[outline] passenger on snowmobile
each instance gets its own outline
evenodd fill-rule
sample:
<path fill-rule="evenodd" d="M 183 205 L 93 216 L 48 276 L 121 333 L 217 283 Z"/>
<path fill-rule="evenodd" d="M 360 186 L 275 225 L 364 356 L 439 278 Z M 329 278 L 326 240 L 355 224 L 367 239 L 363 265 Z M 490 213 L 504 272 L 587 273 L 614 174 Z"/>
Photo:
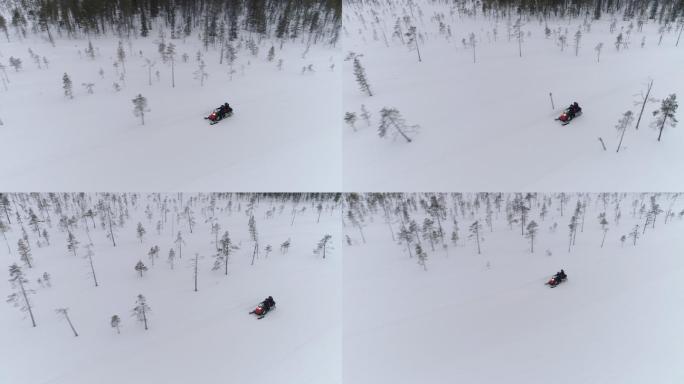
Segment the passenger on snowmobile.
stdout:
<path fill-rule="evenodd" d="M 565 273 L 563 269 L 560 269 L 562 270 L 558 272 L 546 283 L 552 287 L 556 286 L 562 282 L 567 279 L 567 275 Z"/>
<path fill-rule="evenodd" d="M 567 124 L 571 120 L 575 118 L 582 110 L 580 106 L 579 106 L 577 102 L 573 102 L 566 110 L 564 110 L 557 120 L 559 120 L 564 123 Z"/>
<path fill-rule="evenodd" d="M 204 118 L 213 122 L 211 123 L 215 123 L 223 119 L 228 116 L 232 116 L 233 110 L 229 105 L 228 103 L 223 103 L 225 104 L 221 105 L 217 108 L 207 117 Z"/>
<path fill-rule="evenodd" d="M 273 308 L 275 307 L 275 302 L 271 295 L 269 297 L 257 305 L 257 306 L 254 310 L 250 312 L 250 314 L 254 314 L 262 318 Z"/>

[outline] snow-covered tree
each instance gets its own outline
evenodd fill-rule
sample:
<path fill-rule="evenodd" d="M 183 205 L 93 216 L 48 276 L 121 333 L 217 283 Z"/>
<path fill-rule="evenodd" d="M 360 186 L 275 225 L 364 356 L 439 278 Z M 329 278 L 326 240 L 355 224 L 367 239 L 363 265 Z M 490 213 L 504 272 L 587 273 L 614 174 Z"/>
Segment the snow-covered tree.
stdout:
<path fill-rule="evenodd" d="M 137 225 L 136 231 L 136 235 L 140 241 L 141 245 L 142 244 L 144 239 L 144 235 L 146 234 L 146 231 L 141 222 L 140 221 Z"/>
<path fill-rule="evenodd" d="M 597 44 L 594 49 L 596 51 L 597 55 L 597 62 L 601 63 L 600 62 L 600 57 L 603 46 L 603 43 L 601 42 Z"/>
<path fill-rule="evenodd" d="M 174 249 L 172 247 L 169 251 L 167 261 L 169 263 L 170 267 L 172 270 L 174 269 L 175 253 Z"/>
<path fill-rule="evenodd" d="M 424 271 L 427 271 L 427 265 L 426 265 L 428 257 L 427 253 L 424 251 L 420 244 L 416 244 L 415 247 L 415 252 L 418 262 L 419 266 L 420 264 L 424 269 Z"/>
<path fill-rule="evenodd" d="M 355 76 L 358 85 L 361 91 L 365 93 L 369 96 L 373 96 L 368 80 L 365 70 L 360 61 L 359 57 L 363 55 L 353 55 L 353 72 Z"/>
<path fill-rule="evenodd" d="M 29 299 L 29 295 L 36 293 L 28 287 L 28 282 L 21 268 L 16 264 L 12 264 L 9 268 L 9 273 L 10 277 L 9 281 L 15 292 L 9 295 L 7 301 L 17 307 L 23 312 L 29 312 L 33 327 L 36 327 L 36 324 L 32 309 L 33 309 L 32 305 Z"/>
<path fill-rule="evenodd" d="M 136 117 L 141 117 L 142 126 L 145 122 L 144 117 L 146 112 L 148 112 L 151 110 L 147 106 L 147 99 L 140 94 L 132 100 L 134 107 L 133 112 Z"/>
<path fill-rule="evenodd" d="M 111 327 L 116 329 L 117 330 L 117 334 L 120 334 L 120 327 L 121 321 L 119 316 L 117 315 L 113 315 L 111 318 L 110 323 Z"/>
<path fill-rule="evenodd" d="M 82 86 L 87 90 L 85 91 L 89 94 L 93 94 L 94 92 L 93 87 L 94 89 L 95 84 L 93 83 L 82 83 Z"/>
<path fill-rule="evenodd" d="M 633 115 L 632 111 L 626 111 L 618 122 L 615 127 L 620 137 L 619 143 L 617 148 L 616 153 L 618 153 L 621 147 L 626 130 L 630 127 L 633 121 Z"/>
<path fill-rule="evenodd" d="M 77 251 L 80 243 L 73 234 L 73 233 L 69 231 L 67 235 L 67 249 L 75 255 L 73 256 L 77 256 Z"/>
<path fill-rule="evenodd" d="M 659 133 L 657 141 L 661 141 L 662 133 L 666 125 L 670 127 L 675 127 L 678 121 L 675 116 L 678 106 L 676 99 L 676 94 L 671 94 L 663 100 L 659 110 L 654 111 L 653 114 L 657 119 L 651 124 L 654 128 L 658 129 Z"/>
<path fill-rule="evenodd" d="M 175 88 L 175 62 L 176 50 L 175 51 L 176 46 L 173 43 L 169 43 L 166 47 L 165 53 L 165 57 L 171 62 L 171 68 L 172 88 Z"/>
<path fill-rule="evenodd" d="M 319 255 L 317 254 L 322 254 L 322 258 L 325 259 L 326 257 L 326 252 L 332 249 L 332 246 L 330 245 L 331 235 L 327 234 L 326 234 L 318 243 L 315 249 L 314 250 L 314 254 Z"/>
<path fill-rule="evenodd" d="M 477 246 L 478 254 L 481 254 L 481 250 L 480 245 L 482 226 L 479 222 L 480 221 L 475 221 L 469 228 L 470 233 L 468 237 L 470 238 L 474 238 L 476 241 Z"/>
<path fill-rule="evenodd" d="M 63 87 L 65 97 L 70 98 L 68 99 L 73 99 L 73 87 L 72 82 L 70 78 L 67 73 L 64 73 L 63 78 L 62 77 L 63 84 L 62 89 Z"/>
<path fill-rule="evenodd" d="M 393 139 L 396 139 L 397 135 L 401 136 L 409 143 L 413 140 L 407 135 L 417 132 L 420 127 L 417 125 L 408 126 L 400 113 L 396 108 L 389 108 L 385 107 L 380 111 L 381 117 L 380 124 L 378 128 L 378 133 L 381 138 L 385 138 L 390 130 L 393 132 Z"/>
<path fill-rule="evenodd" d="M 405 34 L 407 38 L 406 43 L 409 48 L 414 49 L 417 51 L 418 61 L 422 63 L 418 42 L 418 38 L 416 28 L 415 26 L 409 26 L 408 30 L 409 31 Z"/>
<path fill-rule="evenodd" d="M 346 123 L 355 131 L 357 130 L 355 126 L 355 121 L 356 123 L 357 118 L 356 114 L 353 112 L 346 112 L 344 118 L 345 123 Z"/>
<path fill-rule="evenodd" d="M 17 72 L 22 69 L 22 60 L 18 58 L 12 57 L 10 57 L 9 60 L 9 65 L 15 69 L 15 72 Z"/>
<path fill-rule="evenodd" d="M 19 239 L 18 242 L 17 246 L 21 261 L 29 268 L 32 268 L 32 264 L 33 260 L 30 247 L 29 247 L 27 242 L 23 239 Z"/>
<path fill-rule="evenodd" d="M 88 261 L 95 286 L 96 288 L 98 285 L 98 283 L 94 267 L 93 260 L 94 253 L 92 249 L 92 244 L 88 244 L 87 246 L 86 244 L 86 257 Z"/>
<path fill-rule="evenodd" d="M 138 294 L 136 302 L 136 306 L 132 310 L 132 316 L 136 317 L 138 321 L 143 322 L 145 330 L 148 330 L 147 318 L 149 313 L 151 309 L 147 303 L 146 298 L 142 294 Z"/>
<path fill-rule="evenodd" d="M 143 272 L 148 270 L 146 269 L 148 269 L 141 260 L 137 262 L 134 268 L 135 270 L 139 272 L 141 279 L 143 276 Z"/>
<path fill-rule="evenodd" d="M 528 224 L 526 230 L 525 237 L 529 239 L 530 241 L 530 247 L 531 253 L 534 253 L 534 242 L 536 237 L 538 226 L 538 224 L 533 220 L 531 220 Z"/>

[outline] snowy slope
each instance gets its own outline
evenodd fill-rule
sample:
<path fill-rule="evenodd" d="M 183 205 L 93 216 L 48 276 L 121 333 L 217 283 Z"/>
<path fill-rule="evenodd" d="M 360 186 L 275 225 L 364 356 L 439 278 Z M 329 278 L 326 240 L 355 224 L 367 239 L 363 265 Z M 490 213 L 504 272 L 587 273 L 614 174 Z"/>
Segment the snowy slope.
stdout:
<path fill-rule="evenodd" d="M 125 42 L 127 76 L 124 84 L 119 78 L 114 67 L 118 40 L 113 38 L 91 40 L 99 55 L 93 60 L 85 56 L 86 40 L 58 40 L 55 48 L 43 41 L 27 40 L 4 43 L 0 51 L 0 61 L 6 64 L 10 56 L 22 58 L 23 70 L 19 72 L 6 68 L 10 83 L 7 91 L 0 92 L 0 141 L 4 145 L 0 155 L 0 189 L 20 191 L 66 190 L 107 191 L 145 190 L 224 190 L 239 191 L 284 190 L 291 191 L 340 189 L 341 150 L 338 117 L 341 102 L 339 69 L 330 69 L 331 64 L 338 64 L 339 49 L 313 45 L 305 56 L 306 45 L 298 42 L 275 46 L 275 59 L 269 63 L 266 57 L 272 41 L 263 40 L 256 58 L 243 46 L 238 51 L 231 81 L 227 63 L 219 64 L 219 51 L 211 48 L 206 53 L 197 39 L 165 40 L 176 44 L 175 88 L 171 88 L 171 65 L 162 61 L 157 53 L 157 36 Z M 203 118 L 223 102 L 229 102 L 236 112 L 231 119 L 210 127 Z M 139 93 L 148 98 L 149 110 L 144 127 L 133 114 L 132 99 Z M 198 68 L 197 51 L 202 52 L 209 76 L 203 87 L 193 74 Z M 73 83 L 74 100 L 65 99 L 61 88 L 63 72 L 68 73 Z M 27 53 L 28 48 L 49 60 L 49 69 L 38 69 Z M 157 63 L 152 72 L 152 86 L 148 86 L 147 58 Z M 95 83 L 94 94 L 88 95 L 82 83 Z M 312 64 L 315 72 L 302 73 L 302 67 Z M 115 81 L 123 87 L 117 94 L 112 87 Z M 184 52 L 190 57 L 186 64 L 181 60 Z M 281 58 L 283 62 L 281 72 L 276 65 Z M 154 71 L 160 71 L 158 82 Z M 98 74 L 101 67 L 105 78 Z"/>
<path fill-rule="evenodd" d="M 339 216 L 330 204 L 323 202 L 325 208 L 318 224 L 315 209 L 306 203 L 297 204 L 297 210 L 307 207 L 291 227 L 291 204 L 286 202 L 283 211 L 270 219 L 264 219 L 265 212 L 275 206 L 278 210 L 281 203 L 262 199 L 255 212 L 263 256 L 250 266 L 253 243 L 249 239 L 245 201 L 233 203 L 233 213 L 227 212 L 226 201 L 218 200 L 217 220 L 240 248 L 232 255 L 227 277 L 222 270 L 212 271 L 213 237 L 203 214 L 208 207 L 206 195 L 194 204 L 198 224 L 191 235 L 184 220 L 175 224 L 175 230 L 182 230 L 186 243 L 173 271 L 166 262 L 168 251 L 174 245 L 169 224 L 159 236 L 142 213 L 146 203 L 153 206 L 155 224 L 159 216 L 149 198 L 141 199 L 137 209 L 131 209 L 131 220 L 118 231 L 118 243 L 115 249 L 100 229 L 91 230 L 95 253 L 94 260 L 100 286 L 94 288 L 87 261 L 67 252 L 64 233 L 60 233 L 53 222 L 51 246 L 39 248 L 33 244 L 35 267 L 27 270 L 32 286 L 37 292 L 33 297 L 37 328 L 16 309 L 7 304 L 0 306 L 0 337 L 1 383 L 52 384 L 97 383 L 214 383 L 264 381 L 270 382 L 339 383 L 341 372 L 340 252 L 332 250 L 325 260 L 311 252 L 322 235 L 330 233 L 335 244 L 340 236 Z M 148 332 L 129 314 L 139 293 L 145 294 L 151 309 Z M 260 321 L 247 313 L 269 294 L 277 301 L 277 308 Z M 67 307 L 80 337 L 74 337 L 67 324 L 53 312 L 57 307 Z M 191 257 L 199 251 L 199 291 L 194 293 Z M 53 288 L 41 288 L 35 281 L 46 270 L 52 275 Z M 153 267 L 146 253 L 152 245 L 159 245 L 162 253 Z M 122 318 L 121 335 L 110 327 L 109 320 L 114 313 Z M 149 230 L 142 244 L 135 236 L 138 220 Z M 149 269 L 141 279 L 133 267 L 140 258 Z M 293 242 L 289 252 L 282 255 L 278 246 L 290 237 Z M 3 243 L 2 260 L 5 266 L 18 259 L 8 256 Z M 82 227 L 74 234 L 85 244 L 87 237 Z M 11 243 L 16 243 L 17 227 L 7 234 Z M 2 296 L 9 294 L 10 286 L 6 281 L 1 287 Z M 265 259 L 263 252 L 268 243 L 274 251 Z M 177 202 L 176 195 L 161 195 Z M 184 199 L 199 197 L 185 194 Z"/>
<path fill-rule="evenodd" d="M 649 19 L 640 33 L 636 24 L 631 33 L 629 49 L 617 51 L 614 45 L 617 33 L 629 29 L 629 21 L 618 20 L 615 33 L 610 32 L 610 15 L 592 23 L 588 32 L 583 26 L 579 54 L 575 56 L 573 36 L 584 20 L 548 19 L 548 26 L 553 32 L 549 38 L 544 37 L 545 21 L 523 20 L 524 41 L 520 58 L 517 40 L 507 37 L 507 19 L 462 16 L 441 2 L 418 1 L 412 17 L 407 6 L 393 8 L 354 5 L 345 7 L 344 50 L 359 53 L 373 92 L 372 98 L 358 90 L 350 60 L 344 64 L 344 111 L 360 113 L 362 103 L 373 114 L 370 128 L 359 118 L 357 133 L 346 125 L 344 135 L 344 190 L 460 191 L 507 190 L 599 191 L 606 190 L 642 191 L 646 185 L 649 190 L 680 190 L 684 185 L 678 176 L 684 169 L 680 148 L 684 135 L 679 127 L 666 129 L 661 142 L 656 141 L 658 133 L 648 126 L 654 119 L 650 114 L 660 104 L 648 104 L 639 129 L 630 128 L 626 133 L 622 150 L 616 154 L 618 138 L 614 127 L 624 112 L 631 109 L 638 115 L 641 106 L 634 106 L 635 95 L 646 88 L 649 78 L 655 80 L 651 96 L 662 99 L 671 93 L 684 94 L 684 77 L 680 74 L 684 59 L 684 45 L 675 46 L 678 30 L 676 25 L 664 33 L 661 45 L 658 25 Z M 422 126 L 412 143 L 378 138 L 377 129 L 382 107 L 396 107 L 408 123 Z M 419 40 L 422 61 L 392 34 L 396 18 L 409 14 L 424 40 Z M 584 115 L 564 128 L 553 119 L 574 100 L 584 108 Z M 559 28 L 563 34 L 567 27 L 568 45 L 561 53 L 556 34 Z M 471 49 L 461 41 L 476 33 L 476 64 Z M 439 32 L 438 15 L 442 15 L 452 34 L 449 38 Z M 601 41 L 604 45 L 598 64 L 595 48 Z M 608 148 L 604 153 L 598 137 L 605 141 Z M 556 104 L 553 110 L 549 98 L 550 91 Z M 377 11 L 379 24 L 370 14 Z M 640 47 L 643 36 L 647 43 Z"/>
<path fill-rule="evenodd" d="M 467 226 L 475 219 L 458 217 L 462 239 L 457 247 L 450 244 L 448 252 L 434 251 L 423 241 L 428 257 L 426 273 L 391 237 L 388 228 L 379 218 L 364 228 L 367 244 L 360 243 L 358 232 L 349 229 L 347 233 L 359 242 L 344 250 L 344 377 L 348 382 L 361 383 L 519 383 L 677 383 L 684 380 L 684 370 L 680 363 L 684 357 L 683 308 L 684 292 L 681 230 L 684 224 L 679 218 L 664 225 L 663 217 L 633 246 L 630 238 L 622 248 L 618 238 L 640 220 L 631 218 L 631 195 L 623 199 L 622 219 L 619 226 L 609 225 L 605 246 L 600 248 L 602 232 L 595 217 L 601 210 L 594 198 L 587 213 L 584 231 L 579 233 L 571 254 L 567 250 L 569 213 L 559 217 L 557 200 L 544 222 L 540 221 L 536 207 L 529 216 L 540 224 L 535 253 L 529 252 L 529 241 L 520 236 L 519 224 L 509 229 L 504 216 L 494 220 L 493 233 L 485 226 L 481 255 L 477 255 L 474 240 L 467 240 Z M 544 285 L 547 279 L 562 267 L 570 279 L 553 290 Z M 551 233 L 548 228 L 555 222 L 559 225 L 557 232 Z M 669 200 L 663 196 L 660 201 L 664 210 Z M 683 209 L 680 201 L 674 210 Z"/>

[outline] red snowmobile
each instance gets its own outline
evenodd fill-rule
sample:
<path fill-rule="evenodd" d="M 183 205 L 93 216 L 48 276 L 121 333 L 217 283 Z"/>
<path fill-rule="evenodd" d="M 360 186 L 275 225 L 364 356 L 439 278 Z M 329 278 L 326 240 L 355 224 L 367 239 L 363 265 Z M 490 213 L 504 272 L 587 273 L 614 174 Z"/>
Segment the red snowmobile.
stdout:
<path fill-rule="evenodd" d="M 563 270 L 561 270 L 561 271 L 557 273 L 547 282 L 545 284 L 551 286 L 549 287 L 553 288 L 557 286 L 563 282 L 567 280 L 567 276 Z"/>
<path fill-rule="evenodd" d="M 582 110 L 580 106 L 575 102 L 568 107 L 568 108 L 564 110 L 561 114 L 556 120 L 560 121 L 562 125 L 566 125 L 570 123 L 570 121 L 579 116 L 582 115 Z"/>
<path fill-rule="evenodd" d="M 269 296 L 269 297 L 257 305 L 257 306 L 254 310 L 249 313 L 251 314 L 255 314 L 257 317 L 257 319 L 261 319 L 270 311 L 274 309 L 275 309 L 275 302 L 271 296 Z"/>
<path fill-rule="evenodd" d="M 226 103 L 213 111 L 210 115 L 204 118 L 210 121 L 210 125 L 214 125 L 224 118 L 232 116 L 234 110 Z"/>

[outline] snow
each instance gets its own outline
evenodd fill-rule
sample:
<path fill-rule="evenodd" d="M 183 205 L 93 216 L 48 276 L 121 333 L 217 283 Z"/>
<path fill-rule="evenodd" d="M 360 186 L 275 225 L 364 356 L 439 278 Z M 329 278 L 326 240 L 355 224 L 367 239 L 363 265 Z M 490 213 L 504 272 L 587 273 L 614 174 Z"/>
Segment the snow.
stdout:
<path fill-rule="evenodd" d="M 5 64 L 11 56 L 22 58 L 23 70 L 16 72 L 8 66 L 9 90 L 0 92 L 0 140 L 4 145 L 0 155 L 0 189 L 7 191 L 75 190 L 80 191 L 193 191 L 202 190 L 267 191 L 339 190 L 341 186 L 341 139 L 336 116 L 340 116 L 341 94 L 330 90 L 340 89 L 339 48 L 313 44 L 305 56 L 306 44 L 287 42 L 281 50 L 276 42 L 274 62 L 265 60 L 272 41 L 263 40 L 257 57 L 253 57 L 246 48 L 239 49 L 231 81 L 227 62 L 219 64 L 219 51 L 211 48 L 206 53 L 196 38 L 165 40 L 176 45 L 175 88 L 171 88 L 171 64 L 163 63 L 157 51 L 157 36 L 124 42 L 127 75 L 125 85 L 118 79 L 114 66 L 118 41 L 114 36 L 91 40 L 99 55 L 93 61 L 83 53 L 89 43 L 85 40 L 58 39 L 54 48 L 48 42 L 32 39 L 2 44 L 0 59 Z M 231 118 L 211 127 L 203 118 L 223 102 L 229 102 L 236 112 Z M 147 98 L 150 112 L 146 114 L 144 127 L 133 113 L 132 99 L 140 93 Z M 209 75 L 202 88 L 192 73 L 197 70 L 196 51 L 202 51 Z M 63 72 L 68 73 L 73 83 L 74 100 L 65 99 L 62 88 Z M 38 69 L 27 53 L 28 48 L 49 60 L 49 69 Z M 148 86 L 148 70 L 145 66 L 145 57 L 157 62 L 152 71 L 152 86 Z M 88 95 L 82 83 L 95 82 L 94 94 Z M 302 73 L 302 67 L 310 64 L 315 72 Z M 116 80 L 123 89 L 116 93 L 112 87 Z M 282 72 L 276 68 L 279 59 L 283 59 Z M 188 64 L 182 61 L 183 52 L 189 55 Z M 104 79 L 97 73 L 104 69 Z M 159 70 L 160 80 L 154 75 Z"/>
<path fill-rule="evenodd" d="M 639 130 L 628 129 L 620 153 L 615 153 L 619 138 L 614 126 L 625 111 L 632 110 L 637 116 L 641 106 L 634 106 L 635 95 L 646 89 L 649 78 L 655 80 L 651 96 L 661 99 L 672 93 L 684 95 L 684 77 L 680 74 L 684 59 L 684 45 L 676 46 L 678 25 L 665 33 L 659 47 L 659 25 L 649 19 L 640 33 L 635 21 L 628 49 L 615 50 L 614 42 L 621 27 L 625 36 L 630 22 L 618 19 L 616 32 L 609 33 L 610 15 L 591 23 L 590 32 L 583 28 L 579 54 L 575 56 L 573 36 L 584 20 L 550 18 L 547 23 L 551 31 L 568 29 L 568 45 L 562 53 L 554 35 L 547 39 L 544 33 L 545 22 L 533 19 L 524 21 L 525 36 L 520 57 L 516 38 L 507 39 L 507 19 L 474 18 L 451 12 L 449 5 L 442 2 L 414 1 L 413 22 L 424 39 L 419 41 L 422 60 L 392 35 L 396 18 L 412 14 L 404 3 L 395 4 L 394 9 L 355 2 L 345 5 L 343 45 L 346 54 L 350 51 L 360 54 L 373 94 L 371 98 L 360 91 L 353 75 L 351 60 L 344 63 L 344 111 L 360 113 L 363 103 L 372 115 L 371 127 L 361 120 L 357 123 L 358 133 L 345 124 L 343 136 L 343 177 L 345 191 L 482 191 L 493 190 L 516 191 L 609 191 L 682 190 L 684 183 L 678 175 L 684 171 L 684 159 L 680 149 L 684 134 L 679 127 L 665 129 L 661 143 L 657 141 L 658 132 L 648 126 L 659 103 L 648 103 Z M 422 126 L 412 142 L 378 138 L 379 111 L 384 107 L 396 107 L 408 123 Z M 574 100 L 584 109 L 584 115 L 565 127 L 553 120 Z M 432 17 L 442 13 L 453 35 L 450 39 L 439 33 L 438 23 Z M 472 31 L 477 35 L 476 64 L 471 49 L 462 45 Z M 599 63 L 594 49 L 599 42 L 604 44 Z M 608 149 L 604 152 L 598 138 L 604 139 Z M 372 11 L 378 12 L 379 24 L 373 21 Z M 553 94 L 555 108 L 550 107 L 549 92 Z M 639 46 L 643 36 L 647 38 L 644 49 Z M 493 34 L 493 28 L 498 30 L 496 43 Z M 383 30 L 389 45 L 384 43 Z"/>
<path fill-rule="evenodd" d="M 363 244 L 357 231 L 347 226 L 346 232 L 354 241 L 354 245 L 344 247 L 343 327 L 344 381 L 356 383 L 498 383 L 525 384 L 548 383 L 674 383 L 684 381 L 684 336 L 682 332 L 684 288 L 681 277 L 684 270 L 681 216 L 664 223 L 664 214 L 659 215 L 654 229 L 649 227 L 634 247 L 628 237 L 623 248 L 618 238 L 646 219 L 632 216 L 631 201 L 637 199 L 649 205 L 648 195 L 621 195 L 622 217 L 618 226 L 613 223 L 614 199 L 607 208 L 608 231 L 604 248 L 600 247 L 603 233 L 596 217 L 604 209 L 594 193 L 588 196 L 589 202 L 583 231 L 578 231 L 575 247 L 568 253 L 568 223 L 578 196 L 571 196 L 563 218 L 558 211 L 558 196 L 554 197 L 545 221 L 540 220 L 538 202 L 551 195 L 539 195 L 528 218 L 540 224 L 534 253 L 530 253 L 529 240 L 521 237 L 519 223 L 509 230 L 504 209 L 498 215 L 494 207 L 493 233 L 484 223 L 484 205 L 471 216 L 467 207 L 465 217 L 458 213 L 461 240 L 458 246 L 449 245 L 448 254 L 441 250 L 431 251 L 425 239 L 422 244 L 428 255 L 426 272 L 405 252 L 405 246 L 392 241 L 389 229 L 382 218 L 367 219 L 364 231 L 367 243 Z M 484 224 L 482 252 L 479 256 L 473 239 L 466 239 L 468 226 L 478 218 Z M 657 197 L 661 208 L 678 214 L 684 206 L 670 194 Z M 543 284 L 562 267 L 568 275 L 568 281 L 553 289 Z M 448 198 L 448 218 L 442 222 L 449 237 L 453 227 L 453 198 Z M 424 213 L 411 212 L 411 217 L 421 224 Z M 398 218 L 392 217 L 394 231 L 398 231 Z M 553 223 L 559 224 L 555 234 L 549 230 Z M 475 200 L 466 194 L 464 200 L 470 204 Z"/>
<path fill-rule="evenodd" d="M 184 199 L 197 198 L 194 204 L 197 224 L 191 235 L 183 218 L 173 228 L 182 232 L 186 242 L 173 270 L 165 261 L 175 238 L 168 222 L 159 236 L 153 226 L 160 216 L 149 196 L 140 199 L 136 209 L 129 206 L 131 217 L 117 232 L 117 246 L 113 247 L 101 228 L 91 229 L 95 267 L 100 285 L 94 288 L 87 261 L 70 253 L 66 248 L 66 234 L 57 230 L 57 219 L 53 216 L 50 245 L 39 248 L 35 245 L 35 237 L 28 227 L 35 263 L 32 269 L 24 268 L 36 293 L 31 298 L 35 307 L 36 329 L 18 310 L 7 304 L 0 305 L 0 339 L 1 383 L 55 384 L 104 383 L 244 383 L 252 381 L 314 383 L 341 383 L 341 251 L 332 249 L 324 260 L 311 252 L 325 233 L 331 234 L 334 249 L 341 235 L 339 216 L 333 202 L 323 202 L 324 209 L 318 224 L 316 210 L 308 203 L 283 202 L 284 209 L 267 220 L 264 213 L 272 207 L 280 209 L 281 203 L 263 197 L 254 212 L 261 245 L 262 256 L 251 266 L 252 243 L 248 231 L 247 201 L 233 200 L 232 214 L 226 209 L 226 200 L 218 200 L 216 216 L 224 231 L 229 230 L 233 243 L 241 247 L 231 255 L 227 277 L 222 270 L 213 271 L 214 237 L 205 221 L 208 204 L 207 195 L 182 194 Z M 144 294 L 151 309 L 148 331 L 129 314 L 139 293 Z M 277 301 L 277 308 L 260 320 L 247 313 L 269 294 Z M 74 337 L 67 324 L 53 310 L 66 306 L 80 336 Z M 199 291 L 194 293 L 191 260 L 195 252 L 199 252 Z M 35 281 L 46 270 L 52 275 L 52 288 L 41 288 Z M 148 260 L 147 250 L 158 244 L 162 252 L 153 267 Z M 79 256 L 84 255 L 87 237 L 82 225 L 74 233 L 81 242 Z M 121 335 L 110 327 L 109 320 L 116 313 L 122 320 Z M 3 243 L 0 259 L 6 267 L 19 258 L 9 256 Z M 149 269 L 141 279 L 132 267 L 141 259 Z M 15 222 L 7 236 L 14 246 L 21 231 Z M 147 231 L 142 244 L 136 237 L 136 225 L 140 220 Z M 293 241 L 289 252 L 281 254 L 278 247 L 289 238 Z M 146 203 L 155 211 L 151 224 L 143 214 Z M 0 293 L 5 298 L 10 292 L 10 284 L 4 279 Z M 291 225 L 291 210 L 306 208 Z M 173 202 L 168 207 L 176 206 L 177 195 L 161 195 Z M 265 258 L 263 252 L 268 243 L 274 250 Z"/>

